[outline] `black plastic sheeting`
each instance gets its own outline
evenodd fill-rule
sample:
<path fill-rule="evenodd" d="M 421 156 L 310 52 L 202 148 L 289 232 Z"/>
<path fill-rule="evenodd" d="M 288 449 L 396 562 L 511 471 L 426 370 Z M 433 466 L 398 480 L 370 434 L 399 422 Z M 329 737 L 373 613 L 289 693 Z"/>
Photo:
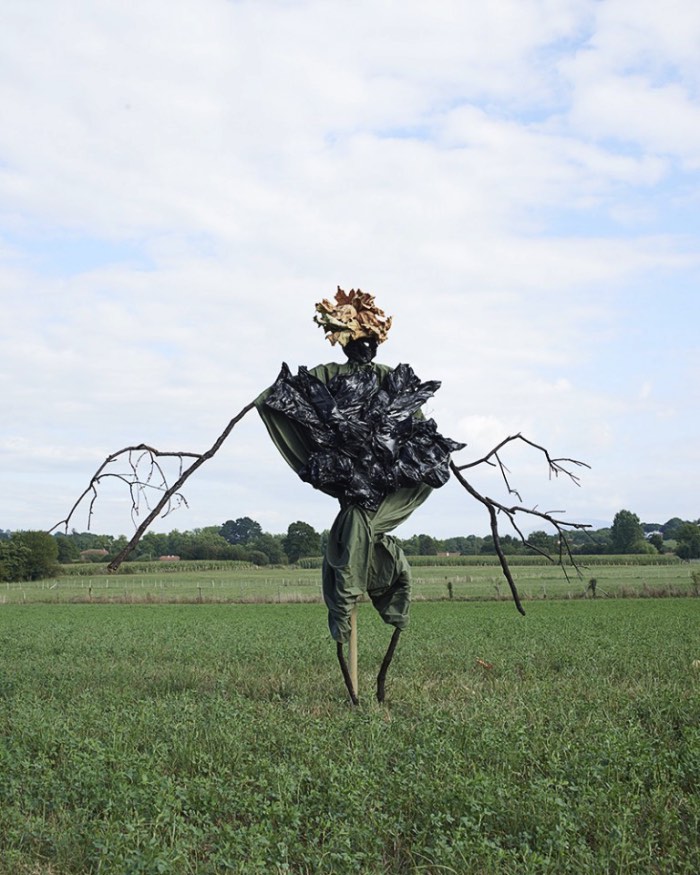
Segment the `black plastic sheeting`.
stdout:
<path fill-rule="evenodd" d="M 372 367 L 359 368 L 349 373 L 336 374 L 326 384 L 301 366 L 296 376 L 284 365 L 265 402 L 267 406 L 285 415 L 300 427 L 314 447 L 307 464 L 298 472 L 301 479 L 339 499 L 343 505 L 357 504 L 371 511 L 377 510 L 383 499 L 400 488 L 416 486 L 422 482 L 437 489 L 449 479 L 449 454 L 466 446 L 439 435 L 435 421 L 415 415 L 440 386 L 438 381 L 421 382 L 408 364 L 400 364 L 381 381 Z"/>

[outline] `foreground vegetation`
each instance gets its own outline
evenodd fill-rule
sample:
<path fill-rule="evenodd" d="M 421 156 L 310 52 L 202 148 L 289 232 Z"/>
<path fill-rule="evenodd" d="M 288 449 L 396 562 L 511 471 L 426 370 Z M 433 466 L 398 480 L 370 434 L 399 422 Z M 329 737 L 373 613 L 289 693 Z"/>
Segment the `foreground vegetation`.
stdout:
<path fill-rule="evenodd" d="M 321 605 L 6 605 L 0 609 L 0 867 L 1 875 L 122 873 L 366 873 L 695 873 L 700 871 L 700 670 L 700 599 L 533 601 L 522 619 L 510 604 L 453 602 L 415 603 L 411 630 L 403 636 L 389 677 L 387 706 L 372 702 L 372 682 L 390 633 L 367 604 L 360 608 L 360 708 L 348 707 Z"/>

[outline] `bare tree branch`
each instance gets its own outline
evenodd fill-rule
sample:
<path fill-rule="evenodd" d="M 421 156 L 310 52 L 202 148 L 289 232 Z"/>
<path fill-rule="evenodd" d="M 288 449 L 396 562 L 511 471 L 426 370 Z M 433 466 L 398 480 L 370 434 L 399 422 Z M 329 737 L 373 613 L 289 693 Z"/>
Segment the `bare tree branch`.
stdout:
<path fill-rule="evenodd" d="M 180 490 L 186 481 L 198 468 L 218 451 L 235 426 L 255 405 L 251 401 L 229 423 L 211 447 L 203 453 L 180 451 L 162 451 L 144 444 L 127 447 L 108 456 L 92 477 L 87 487 L 74 504 L 66 518 L 55 525 L 50 531 L 63 527 L 67 530 L 72 518 L 86 497 L 90 496 L 88 511 L 88 529 L 91 521 L 100 483 L 110 477 L 120 480 L 128 485 L 132 503 L 132 520 L 138 517 L 142 500 L 150 511 L 138 528 L 129 542 L 107 566 L 108 571 L 115 572 L 136 546 L 153 521 L 159 516 L 166 516 L 176 508 L 187 503 Z M 170 487 L 159 459 L 179 459 L 179 472 L 176 480 Z M 109 465 L 125 459 L 128 465 L 129 473 L 107 471 Z M 161 494 L 152 509 L 149 500 L 149 490 Z M 144 461 L 148 467 L 147 475 L 142 478 L 138 472 Z M 193 459 L 192 464 L 185 468 L 184 459 Z"/>
<path fill-rule="evenodd" d="M 459 471 L 473 468 L 485 463 L 496 465 L 500 468 L 502 473 L 507 470 L 501 461 L 499 455 L 499 451 L 508 444 L 514 441 L 519 440 L 540 451 L 544 454 L 549 468 L 550 478 L 553 474 L 556 478 L 561 474 L 568 476 L 576 485 L 580 485 L 580 478 L 566 467 L 563 463 L 590 469 L 590 465 L 579 460 L 568 458 L 553 458 L 545 447 L 535 443 L 518 433 L 507 437 L 480 459 L 464 465 L 456 466 Z M 504 473 L 504 478 L 510 494 L 519 494 L 511 488 Z M 496 458 L 496 462 L 491 462 L 492 458 Z"/>
<path fill-rule="evenodd" d="M 556 561 L 547 551 L 529 542 L 518 524 L 517 515 L 523 514 L 540 519 L 554 527 L 558 535 L 558 563 L 568 580 L 565 558 L 580 573 L 578 566 L 572 553 L 567 531 L 589 529 L 589 524 L 571 522 L 558 518 L 559 511 L 542 511 L 522 506 L 521 494 L 509 483 L 508 470 L 500 456 L 500 451 L 509 443 L 520 440 L 543 453 L 547 462 L 550 476 L 567 475 L 576 485 L 580 485 L 580 478 L 571 470 L 570 466 L 590 468 L 588 464 L 572 458 L 553 458 L 547 449 L 517 433 L 506 438 L 484 456 L 473 462 L 461 465 L 451 462 L 450 467 L 457 480 L 469 494 L 487 508 L 494 545 L 504 575 L 508 581 L 515 604 L 521 615 L 525 613 L 502 545 L 498 522 L 498 514 L 505 515 L 521 541 L 525 546 L 552 562 Z M 515 495 L 521 504 L 509 506 L 479 493 L 461 472 L 483 464 L 493 465 L 499 469 L 509 495 Z"/>

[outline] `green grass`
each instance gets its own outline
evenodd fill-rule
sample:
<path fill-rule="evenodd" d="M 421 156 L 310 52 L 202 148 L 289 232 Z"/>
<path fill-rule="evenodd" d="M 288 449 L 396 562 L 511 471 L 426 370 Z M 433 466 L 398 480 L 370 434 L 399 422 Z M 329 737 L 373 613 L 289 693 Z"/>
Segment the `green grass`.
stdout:
<path fill-rule="evenodd" d="M 0 867 L 1 875 L 284 873 L 582 873 L 694 873 L 700 872 L 700 670 L 700 599 L 533 601 L 522 619 L 509 603 L 417 602 L 389 675 L 387 705 L 372 701 L 373 680 L 390 635 L 367 604 L 360 606 L 360 707 L 348 707 L 321 605 L 308 604 L 256 605 L 6 605 L 0 609 Z"/>
<path fill-rule="evenodd" d="M 39 602 L 55 603 L 78 602 L 143 602 L 160 603 L 183 602 L 321 602 L 320 570 L 291 567 L 267 567 L 243 566 L 239 563 L 182 562 L 176 565 L 144 564 L 122 566 L 123 573 L 108 575 L 103 564 L 70 568 L 58 579 L 20 583 L 0 583 L 0 605 Z M 580 576 L 570 569 L 567 577 L 557 565 L 513 565 L 512 571 L 523 600 L 550 598 L 582 598 L 590 578 L 596 578 L 598 597 L 700 594 L 691 574 L 699 567 L 685 562 L 650 565 L 600 565 L 582 566 Z M 425 566 L 413 567 L 415 600 L 447 599 L 450 585 L 455 600 L 510 599 L 508 587 L 499 567 L 491 565 L 467 567 Z"/>

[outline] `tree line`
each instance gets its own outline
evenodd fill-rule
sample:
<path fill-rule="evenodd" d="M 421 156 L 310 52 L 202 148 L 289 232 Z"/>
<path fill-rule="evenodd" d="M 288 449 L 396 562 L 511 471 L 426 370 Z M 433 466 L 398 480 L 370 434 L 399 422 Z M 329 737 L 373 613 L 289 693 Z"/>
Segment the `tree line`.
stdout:
<path fill-rule="evenodd" d="M 294 564 L 303 558 L 323 555 L 329 531 L 318 532 L 309 524 L 300 520 L 289 524 L 286 534 L 273 534 L 264 531 L 259 523 L 249 517 L 241 517 L 222 524 L 183 532 L 174 530 L 169 533 L 146 532 L 128 561 L 156 561 L 169 557 L 184 560 L 238 560 L 260 565 Z M 63 565 L 82 561 L 109 562 L 127 543 L 127 537 L 73 531 L 54 535 L 33 531 L 12 532 L 0 529 L 0 581 L 36 580 L 55 576 Z M 700 520 L 690 521 L 675 517 L 664 523 L 642 523 L 637 515 L 628 510 L 619 510 L 610 527 L 591 531 L 575 530 L 567 534 L 570 550 L 574 555 L 599 554 L 631 554 L 672 552 L 683 559 L 700 559 Z M 492 536 L 458 536 L 441 539 L 425 534 L 418 534 L 399 541 L 407 556 L 468 555 L 492 554 L 496 552 Z M 502 535 L 501 546 L 506 555 L 530 553 L 535 549 L 555 555 L 560 550 L 559 537 L 543 531 L 535 531 L 529 535 L 525 545 L 518 537 Z"/>

